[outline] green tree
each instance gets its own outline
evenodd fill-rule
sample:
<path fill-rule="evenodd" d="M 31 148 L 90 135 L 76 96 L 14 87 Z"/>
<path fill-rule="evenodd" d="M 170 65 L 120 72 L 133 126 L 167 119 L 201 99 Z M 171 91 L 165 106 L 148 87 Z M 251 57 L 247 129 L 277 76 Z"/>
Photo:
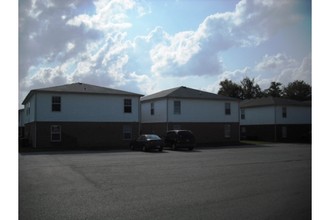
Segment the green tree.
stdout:
<path fill-rule="evenodd" d="M 235 83 L 230 80 L 226 79 L 226 80 L 220 82 L 220 88 L 218 92 L 218 94 L 230 97 L 237 98 L 241 98 L 242 91 L 240 86 L 239 85 Z"/>
<path fill-rule="evenodd" d="M 284 97 L 291 99 L 302 101 L 309 100 L 311 100 L 311 86 L 303 81 L 296 80 L 296 81 L 289 83 L 288 86 L 283 89 L 284 93 Z"/>
<path fill-rule="evenodd" d="M 252 79 L 245 77 L 241 82 L 241 86 L 242 92 L 241 99 L 249 99 L 261 97 L 263 96 L 263 93 L 262 93 L 259 85 L 255 83 L 254 78 Z"/>
<path fill-rule="evenodd" d="M 271 84 L 269 88 L 264 91 L 264 95 L 267 96 L 278 97 L 282 97 L 283 93 L 282 89 L 281 88 L 282 84 L 278 82 L 273 81 L 272 83 L 271 81 Z"/>

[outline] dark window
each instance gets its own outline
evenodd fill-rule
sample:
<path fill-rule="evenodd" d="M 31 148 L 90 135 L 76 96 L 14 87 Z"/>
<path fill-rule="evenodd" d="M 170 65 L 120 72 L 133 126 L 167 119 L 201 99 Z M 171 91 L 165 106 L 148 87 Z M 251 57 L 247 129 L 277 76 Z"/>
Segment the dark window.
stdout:
<path fill-rule="evenodd" d="M 225 125 L 224 128 L 224 137 L 226 138 L 230 138 L 231 136 L 231 125 Z"/>
<path fill-rule="evenodd" d="M 59 125 L 51 125 L 51 142 L 61 142 L 61 126 Z"/>
<path fill-rule="evenodd" d="M 174 114 L 181 114 L 181 101 L 174 101 Z"/>
<path fill-rule="evenodd" d="M 154 115 L 154 103 L 150 103 L 150 114 L 153 115 Z"/>
<path fill-rule="evenodd" d="M 123 139 L 126 140 L 131 140 L 132 138 L 132 126 L 130 125 L 124 125 L 123 128 Z"/>
<path fill-rule="evenodd" d="M 53 113 L 54 111 L 59 112 L 61 111 L 61 97 L 59 96 L 53 96 L 52 99 L 52 109 Z"/>
<path fill-rule="evenodd" d="M 131 113 L 132 111 L 132 100 L 130 99 L 124 99 L 124 113 Z"/>
<path fill-rule="evenodd" d="M 225 103 L 225 115 L 230 115 L 231 113 L 231 107 L 230 103 Z"/>
<path fill-rule="evenodd" d="M 287 108 L 286 107 L 282 107 L 282 118 L 287 118 Z"/>
<path fill-rule="evenodd" d="M 287 127 L 283 126 L 282 129 L 282 138 L 287 138 Z"/>
<path fill-rule="evenodd" d="M 243 119 L 244 121 L 245 117 L 245 109 L 241 109 L 241 119 Z"/>

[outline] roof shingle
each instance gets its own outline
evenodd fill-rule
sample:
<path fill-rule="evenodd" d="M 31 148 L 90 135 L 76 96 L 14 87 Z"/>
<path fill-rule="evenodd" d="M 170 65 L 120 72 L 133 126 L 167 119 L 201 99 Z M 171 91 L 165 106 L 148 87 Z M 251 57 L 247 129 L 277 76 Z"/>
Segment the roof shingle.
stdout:
<path fill-rule="evenodd" d="M 220 95 L 203 91 L 181 86 L 182 87 L 178 87 L 161 91 L 147 96 L 142 97 L 141 100 L 143 102 L 145 101 L 158 99 L 165 98 L 169 98 L 198 99 L 220 100 L 237 101 L 239 100 L 237 99 Z"/>
<path fill-rule="evenodd" d="M 79 83 L 68 84 L 57 86 L 44 88 L 31 90 L 26 97 L 22 103 L 23 105 L 29 97 L 33 94 L 37 92 L 47 92 L 66 93 L 70 93 L 91 94 L 96 94 L 117 95 L 138 96 L 143 96 L 143 95 L 135 93 L 104 87 L 97 86 L 89 84 L 81 83 L 77 82 Z"/>
<path fill-rule="evenodd" d="M 274 97 L 264 97 L 260 98 L 245 100 L 240 103 L 240 107 L 243 108 L 255 107 L 264 106 L 307 106 L 311 106 L 311 103 L 309 102 L 305 102 L 294 100 L 282 98 Z"/>

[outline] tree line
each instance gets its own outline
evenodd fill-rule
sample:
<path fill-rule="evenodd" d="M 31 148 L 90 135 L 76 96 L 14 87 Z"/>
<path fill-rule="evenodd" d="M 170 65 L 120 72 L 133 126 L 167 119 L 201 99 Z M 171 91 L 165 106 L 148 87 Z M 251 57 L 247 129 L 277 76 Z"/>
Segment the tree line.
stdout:
<path fill-rule="evenodd" d="M 311 86 L 305 82 L 301 80 L 297 80 L 293 82 L 290 82 L 287 86 L 283 86 L 280 82 L 272 81 L 269 87 L 265 90 L 261 90 L 260 86 L 255 82 L 254 78 L 250 79 L 249 77 L 245 77 L 239 84 L 235 83 L 230 80 L 226 79 L 219 83 L 220 87 L 218 94 L 243 100 L 248 99 L 266 97 L 270 96 L 275 97 L 279 97 L 291 99 L 295 100 L 304 101 L 311 100 Z"/>

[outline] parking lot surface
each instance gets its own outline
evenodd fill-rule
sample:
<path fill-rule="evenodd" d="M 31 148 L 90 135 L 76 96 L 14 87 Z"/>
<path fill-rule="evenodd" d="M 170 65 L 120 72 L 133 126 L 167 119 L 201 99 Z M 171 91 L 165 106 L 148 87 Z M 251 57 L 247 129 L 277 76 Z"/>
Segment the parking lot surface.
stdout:
<path fill-rule="evenodd" d="M 19 216 L 20 220 L 29 219 L 140 219 L 311 219 L 311 146 L 298 144 L 270 144 L 266 145 L 239 146 L 215 148 L 198 148 L 193 151 L 176 151 L 166 150 L 162 153 L 156 152 L 124 151 L 82 151 L 23 153 L 19 154 Z"/>

